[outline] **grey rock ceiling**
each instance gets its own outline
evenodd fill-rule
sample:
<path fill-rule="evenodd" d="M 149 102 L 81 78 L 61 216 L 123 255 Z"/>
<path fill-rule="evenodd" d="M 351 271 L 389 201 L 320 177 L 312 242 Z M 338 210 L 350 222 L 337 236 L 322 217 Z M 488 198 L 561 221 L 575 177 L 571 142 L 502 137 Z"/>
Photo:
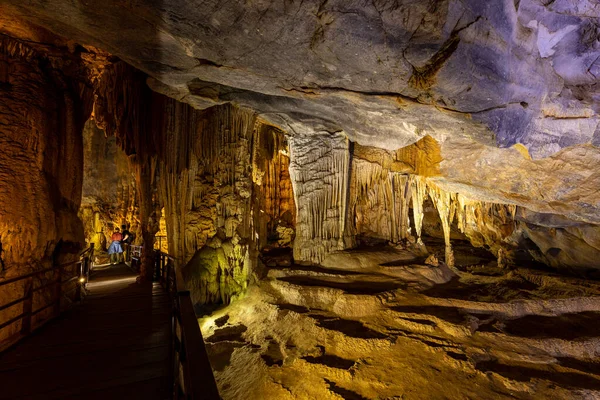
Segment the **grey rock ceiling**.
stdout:
<path fill-rule="evenodd" d="M 440 184 L 451 190 L 459 190 L 479 199 L 524 205 L 535 211 L 559 213 L 581 221 L 600 222 L 598 187 L 599 178 L 594 166 L 599 159 L 600 131 L 598 113 L 600 106 L 600 4 L 593 0 L 468 0 L 272 1 L 128 0 L 84 1 L 4 0 L 4 10 L 78 42 L 103 48 L 150 74 L 152 88 L 200 108 L 230 102 L 257 110 L 263 118 L 291 133 L 342 132 L 361 144 L 393 149 L 411 144 L 427 134 L 441 142 L 442 161 Z M 505 149 L 519 143 L 529 152 Z M 562 171 L 548 176 L 558 168 Z"/>

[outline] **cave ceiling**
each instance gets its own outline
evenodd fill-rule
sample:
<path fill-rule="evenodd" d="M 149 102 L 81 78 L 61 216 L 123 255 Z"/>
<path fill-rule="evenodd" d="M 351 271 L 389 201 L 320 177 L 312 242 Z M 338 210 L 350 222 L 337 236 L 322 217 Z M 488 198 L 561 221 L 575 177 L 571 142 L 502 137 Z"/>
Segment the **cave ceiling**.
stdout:
<path fill-rule="evenodd" d="M 232 1 L 168 0 L 77 2 L 62 0 L 5 0 L 1 6 L 3 31 L 23 38 L 31 34 L 9 22 L 23 19 L 76 42 L 103 49 L 149 74 L 151 88 L 200 109 L 229 102 L 258 111 L 262 118 L 290 133 L 341 132 L 360 144 L 394 150 L 411 144 L 428 135 L 440 142 L 441 161 L 437 181 L 441 186 L 479 199 L 521 205 L 538 212 L 562 214 L 576 220 L 600 223 L 599 169 L 600 126 L 598 116 L 600 92 L 600 5 L 594 0 L 514 0 L 494 1 L 410 0 Z"/>

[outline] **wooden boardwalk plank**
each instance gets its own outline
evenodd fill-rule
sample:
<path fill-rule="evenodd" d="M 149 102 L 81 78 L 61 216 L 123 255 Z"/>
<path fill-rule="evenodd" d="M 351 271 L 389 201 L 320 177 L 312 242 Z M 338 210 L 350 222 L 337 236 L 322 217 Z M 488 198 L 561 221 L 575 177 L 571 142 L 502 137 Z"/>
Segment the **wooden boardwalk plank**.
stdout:
<path fill-rule="evenodd" d="M 67 312 L 15 346 L 0 355 L 0 399 L 128 399 L 133 398 L 164 399 L 169 397 L 168 383 L 171 312 L 171 303 L 167 294 L 156 284 L 136 284 L 134 273 L 123 264 L 115 266 L 102 267 L 95 270 L 88 286 L 88 294 L 82 304 Z"/>

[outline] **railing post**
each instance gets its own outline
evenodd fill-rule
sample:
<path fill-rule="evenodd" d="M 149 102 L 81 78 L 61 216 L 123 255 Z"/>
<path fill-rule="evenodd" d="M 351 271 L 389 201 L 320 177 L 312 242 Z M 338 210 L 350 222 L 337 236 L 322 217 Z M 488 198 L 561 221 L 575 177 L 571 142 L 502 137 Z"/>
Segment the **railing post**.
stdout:
<path fill-rule="evenodd" d="M 170 285 L 170 280 L 172 261 L 167 257 L 165 257 L 165 267 L 162 269 L 166 270 L 164 272 L 164 281 L 166 290 L 169 291 L 171 290 Z"/>
<path fill-rule="evenodd" d="M 94 260 L 94 255 L 95 245 L 96 244 L 92 243 L 90 245 L 90 250 L 88 256 L 88 269 L 86 279 L 87 282 L 89 280 L 89 276 L 91 273 L 92 268 Z"/>
<path fill-rule="evenodd" d="M 160 265 L 160 253 L 155 251 L 154 252 L 154 258 L 155 268 L 154 281 L 160 281 L 161 276 Z"/>
<path fill-rule="evenodd" d="M 54 316 L 56 316 L 60 315 L 61 304 L 62 288 L 62 267 L 58 267 L 57 269 L 57 273 L 58 277 L 57 278 L 55 292 L 54 296 L 56 300 L 55 299 L 54 312 Z"/>
<path fill-rule="evenodd" d="M 81 291 L 82 285 L 81 278 L 85 276 L 86 260 L 85 256 L 81 261 L 80 259 L 79 268 L 79 272 L 76 283 L 75 295 L 74 300 L 76 301 L 80 301 L 81 299 Z"/>
<path fill-rule="evenodd" d="M 28 335 L 31 331 L 31 316 L 33 304 L 33 277 L 28 277 L 24 282 L 24 297 L 25 299 L 23 303 L 23 316 L 21 328 L 21 333 L 24 335 Z"/>

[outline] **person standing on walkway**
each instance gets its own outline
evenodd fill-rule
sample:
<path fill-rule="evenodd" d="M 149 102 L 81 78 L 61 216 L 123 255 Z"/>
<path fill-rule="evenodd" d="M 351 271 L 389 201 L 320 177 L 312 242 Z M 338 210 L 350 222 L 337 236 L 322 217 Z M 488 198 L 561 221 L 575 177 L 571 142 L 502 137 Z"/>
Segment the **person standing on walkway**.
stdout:
<path fill-rule="evenodd" d="M 122 235 L 121 246 L 123 250 L 123 260 L 121 261 L 130 261 L 129 258 L 129 247 L 132 240 L 131 234 L 128 229 L 126 225 L 122 225 L 121 228 Z"/>
<path fill-rule="evenodd" d="M 121 244 L 121 240 L 123 239 L 122 235 L 119 230 L 119 228 L 116 228 L 114 233 L 113 233 L 111 238 L 112 242 L 108 249 L 108 253 L 110 257 L 111 264 L 116 264 L 120 262 L 121 255 L 123 251 Z"/>

